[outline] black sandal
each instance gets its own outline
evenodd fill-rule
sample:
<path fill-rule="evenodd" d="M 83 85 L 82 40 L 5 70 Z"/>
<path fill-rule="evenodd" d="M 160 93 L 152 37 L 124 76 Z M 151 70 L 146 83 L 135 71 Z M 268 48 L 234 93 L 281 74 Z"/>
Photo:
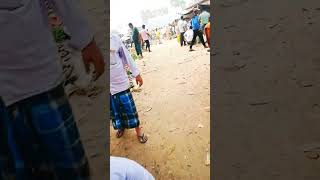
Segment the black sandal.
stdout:
<path fill-rule="evenodd" d="M 120 129 L 122 130 L 118 130 L 116 134 L 117 139 L 118 138 L 121 138 L 122 137 L 124 133 L 124 129 Z"/>
<path fill-rule="evenodd" d="M 147 142 L 148 140 L 148 138 L 143 132 L 142 136 L 137 136 L 140 143 L 142 143 L 142 144 Z"/>

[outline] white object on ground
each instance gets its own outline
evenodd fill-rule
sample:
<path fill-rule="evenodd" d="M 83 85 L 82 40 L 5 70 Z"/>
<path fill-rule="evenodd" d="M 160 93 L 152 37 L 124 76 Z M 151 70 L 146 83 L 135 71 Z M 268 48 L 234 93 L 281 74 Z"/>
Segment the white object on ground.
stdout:
<path fill-rule="evenodd" d="M 136 162 L 132 160 L 126 159 L 128 158 L 115 157 L 111 156 L 110 159 L 110 180 L 128 180 L 126 179 L 135 180 L 155 180 L 155 179 L 150 172 L 149 173 L 146 169 Z"/>
<path fill-rule="evenodd" d="M 151 107 L 147 109 L 146 112 L 148 112 L 152 110 L 152 107 Z"/>

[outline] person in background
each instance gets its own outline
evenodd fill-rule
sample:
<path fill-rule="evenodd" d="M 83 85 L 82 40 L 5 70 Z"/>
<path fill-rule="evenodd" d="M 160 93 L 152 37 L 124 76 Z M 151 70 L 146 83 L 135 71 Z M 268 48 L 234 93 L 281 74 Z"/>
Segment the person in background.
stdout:
<path fill-rule="evenodd" d="M 136 162 L 132 160 L 126 158 L 110 156 L 110 180 L 155 180 L 155 179 L 150 172 L 149 172 L 142 166 Z"/>
<path fill-rule="evenodd" d="M 210 33 L 211 33 L 210 25 L 210 21 L 206 24 L 205 29 L 205 33 L 207 40 L 207 42 L 209 46 L 209 48 L 211 48 L 211 40 L 210 35 L 211 37 Z M 208 49 L 209 52 L 211 50 L 209 49 Z"/>
<path fill-rule="evenodd" d="M 206 11 L 204 9 L 199 16 L 201 28 L 201 29 L 203 32 L 206 25 L 209 21 L 210 15 L 211 14 Z"/>
<path fill-rule="evenodd" d="M 208 48 L 205 43 L 203 38 L 203 34 L 200 26 L 200 22 L 198 14 L 198 10 L 196 9 L 192 12 L 194 12 L 194 15 L 192 19 L 191 18 L 191 22 L 193 30 L 194 34 L 193 32 L 193 37 L 190 47 L 189 51 L 195 51 L 192 48 L 196 41 L 196 37 L 200 37 L 199 38 L 201 42 L 204 47 L 204 48 Z"/>
<path fill-rule="evenodd" d="M 159 44 L 163 43 L 161 41 L 161 32 L 159 28 L 156 28 L 156 39 L 157 39 Z"/>
<path fill-rule="evenodd" d="M 180 31 L 179 31 L 177 23 L 176 22 L 175 28 L 175 32 L 176 34 L 175 35 L 179 44 L 180 44 L 180 39 L 181 39 L 180 35 Z"/>
<path fill-rule="evenodd" d="M 189 45 L 191 45 L 192 40 L 194 35 L 194 32 L 191 25 L 189 28 L 189 30 L 187 30 L 184 34 L 184 39 L 186 40 Z"/>
<path fill-rule="evenodd" d="M 165 26 L 160 29 L 161 31 L 160 35 L 161 33 L 161 40 L 167 40 L 166 33 L 167 35 L 167 26 Z"/>
<path fill-rule="evenodd" d="M 111 34 L 110 37 L 110 112 L 112 124 L 114 129 L 117 130 L 116 136 L 119 138 L 123 136 L 125 129 L 130 129 L 135 128 L 136 133 L 138 139 L 140 143 L 146 143 L 148 139 L 146 135 L 142 132 L 139 119 L 137 110 L 130 90 L 130 86 L 128 77 L 125 69 L 126 65 L 130 70 L 138 85 L 142 87 L 143 81 L 137 68 L 130 54 L 123 44 L 120 39 L 117 35 Z"/>
<path fill-rule="evenodd" d="M 130 23 L 128 24 L 130 28 L 132 31 L 132 40 L 135 46 L 135 49 L 138 56 L 139 56 L 140 54 L 141 58 L 143 58 L 142 49 L 141 45 L 142 39 L 140 34 L 138 28 L 134 27 L 132 23 Z"/>
<path fill-rule="evenodd" d="M 142 25 L 142 30 L 140 32 L 142 39 L 144 42 L 145 44 L 146 42 L 146 49 L 150 52 L 151 52 L 150 45 L 150 41 L 149 40 L 150 34 L 146 31 L 145 26 L 146 25 Z"/>
<path fill-rule="evenodd" d="M 184 33 L 186 32 L 187 28 L 187 23 L 184 19 L 183 16 L 181 16 L 179 21 L 178 22 L 178 29 L 180 33 L 180 43 L 181 47 L 186 45 L 186 42 L 184 38 Z"/>
<path fill-rule="evenodd" d="M 192 20 L 191 18 L 188 22 L 187 20 L 187 26 L 188 28 L 193 25 L 192 24 L 191 22 Z"/>
<path fill-rule="evenodd" d="M 52 34 L 45 1 L 20 1 L 2 0 L 0 4 L 0 42 L 5 45 L 0 46 L 0 93 L 3 103 L 0 108 L 1 113 L 6 112 L 8 118 L 1 118 L 0 126 L 7 132 L 1 130 L 1 138 L 7 139 L 7 142 L 1 142 L 1 150 L 5 145 L 5 151 L 0 150 L 0 157 L 8 157 L 7 163 L 0 165 L 0 175 L 12 171 L 11 178 L 19 180 L 50 180 L 54 178 L 58 180 L 86 180 L 90 179 L 89 165 L 69 101 L 65 94 L 63 84 L 64 78 L 57 47 Z M 91 62 L 94 66 L 97 79 L 104 71 L 105 66 L 103 56 L 94 39 L 93 33 L 83 15 L 78 2 L 71 0 L 67 1 L 51 0 L 57 14 L 68 29 L 71 37 L 70 46 L 82 54 L 82 60 L 77 63 L 84 63 L 88 70 Z M 46 170 L 41 168 L 46 166 Z"/>

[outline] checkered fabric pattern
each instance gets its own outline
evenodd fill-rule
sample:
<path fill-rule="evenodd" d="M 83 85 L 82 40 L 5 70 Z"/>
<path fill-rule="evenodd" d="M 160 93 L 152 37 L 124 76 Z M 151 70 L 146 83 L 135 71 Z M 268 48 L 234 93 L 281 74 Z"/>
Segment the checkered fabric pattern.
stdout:
<path fill-rule="evenodd" d="M 2 159 L 0 166 L 0 174 L 9 174 L 14 171 L 15 180 L 36 180 L 40 179 L 53 180 L 90 180 L 89 166 L 74 118 L 70 105 L 65 95 L 62 85 L 48 92 L 40 94 L 16 103 L 8 107 L 1 107 L 2 116 L 0 125 L 2 125 L 1 133 L 1 150 L 0 158 Z M 3 115 L 4 110 L 8 115 L 6 119 Z M 7 129 L 4 134 L 2 129 Z M 8 158 L 3 160 L 3 156 Z"/>
<path fill-rule="evenodd" d="M 138 115 L 134 101 L 131 93 L 129 89 L 125 91 L 112 95 L 110 93 L 110 111 L 113 128 L 117 130 L 118 129 L 127 129 L 134 128 L 138 127 L 140 123 L 138 117 Z"/>
<path fill-rule="evenodd" d="M 3 102 L 0 97 L 0 180 L 5 180 L 10 179 L 10 176 L 13 177 L 13 164 L 12 156 L 9 149 L 8 142 L 8 135 L 7 137 L 8 131 L 7 124 L 6 124 L 8 121 L 8 114 L 6 110 L 5 106 Z"/>

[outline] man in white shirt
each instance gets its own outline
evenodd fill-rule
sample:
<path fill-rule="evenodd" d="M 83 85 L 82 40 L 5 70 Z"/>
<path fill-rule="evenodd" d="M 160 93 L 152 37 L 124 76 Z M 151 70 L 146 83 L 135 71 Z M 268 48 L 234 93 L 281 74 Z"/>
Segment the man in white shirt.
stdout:
<path fill-rule="evenodd" d="M 149 38 L 150 34 L 146 31 L 145 26 L 146 25 L 142 25 L 142 31 L 141 29 L 140 34 L 144 42 L 145 44 L 146 42 L 146 49 L 150 52 L 151 52 L 150 47 L 150 43 Z"/>
<path fill-rule="evenodd" d="M 178 29 L 180 33 L 180 44 L 182 48 L 183 44 L 185 47 L 186 43 L 186 42 L 184 38 L 184 33 L 186 32 L 187 28 L 187 23 L 184 19 L 182 15 L 180 19 L 178 22 Z"/>
<path fill-rule="evenodd" d="M 132 160 L 126 159 L 128 158 L 115 157 L 111 156 L 110 159 L 110 180 L 155 180 L 155 179 L 150 172 L 149 173 L 146 169 L 136 162 Z"/>
<path fill-rule="evenodd" d="M 5 169 L 13 168 L 11 172 L 15 172 L 14 177 L 18 179 L 38 179 L 41 173 L 41 179 L 50 179 L 54 177 L 59 180 L 85 180 L 90 178 L 89 166 L 74 118 L 71 107 L 65 94 L 63 84 L 64 78 L 59 55 L 49 24 L 47 5 L 45 0 L 26 0 L 20 1 L 0 0 L 0 42 L 4 45 L 0 46 L 0 100 L 4 104 L 1 111 L 8 114 L 7 118 L 0 118 L 8 140 L 5 155 L 10 161 L 11 167 L 0 167 L 0 175 L 6 174 Z M 88 69 L 89 63 L 93 63 L 98 78 L 104 71 L 104 59 L 94 40 L 93 34 L 87 22 L 83 17 L 78 0 L 48 0 L 69 31 L 71 37 L 70 44 L 76 50 L 81 51 L 83 62 Z M 45 174 L 39 167 L 49 167 Z"/>
<path fill-rule="evenodd" d="M 147 136 L 142 133 L 140 126 L 140 122 L 138 116 L 136 108 L 132 95 L 130 91 L 130 85 L 128 77 L 125 68 L 126 65 L 131 71 L 132 75 L 136 80 L 138 86 L 142 86 L 143 82 L 140 73 L 135 64 L 129 52 L 121 41 L 118 35 L 111 34 L 110 37 L 110 109 L 111 119 L 113 127 L 117 132 L 116 136 L 119 138 L 124 134 L 125 129 L 130 129 L 135 128 L 138 139 L 140 143 L 144 143 L 148 140 Z"/>

